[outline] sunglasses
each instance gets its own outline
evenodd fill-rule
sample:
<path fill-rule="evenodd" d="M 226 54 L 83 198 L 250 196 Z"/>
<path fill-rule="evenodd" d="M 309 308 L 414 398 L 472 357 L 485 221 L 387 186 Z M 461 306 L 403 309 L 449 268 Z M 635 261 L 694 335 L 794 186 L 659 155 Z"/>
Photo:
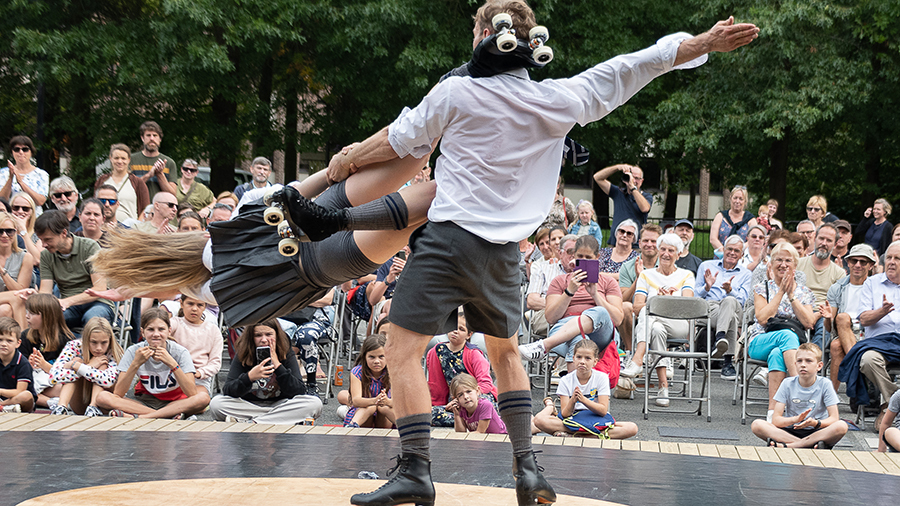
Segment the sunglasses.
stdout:
<path fill-rule="evenodd" d="M 616 233 L 625 236 L 633 236 L 635 235 L 634 232 L 627 231 L 623 230 L 620 230 Z"/>
<path fill-rule="evenodd" d="M 30 152 L 31 150 L 29 147 L 25 146 L 17 146 L 12 148 L 12 151 L 16 153 L 25 152 Z"/>
<path fill-rule="evenodd" d="M 96 199 L 98 200 L 105 205 L 109 205 L 112 206 L 117 204 L 117 199 L 101 198 Z"/>
<path fill-rule="evenodd" d="M 16 235 L 17 231 L 16 229 L 0 228 L 0 235 L 4 235 L 7 236 L 12 237 Z"/>
<path fill-rule="evenodd" d="M 10 208 L 14 211 L 20 212 L 27 211 L 31 211 L 32 209 L 31 207 L 27 206 L 20 206 L 14 205 Z"/>
<path fill-rule="evenodd" d="M 193 173 L 197 173 L 199 169 L 197 168 L 183 167 L 181 168 L 182 172 Z"/>
<path fill-rule="evenodd" d="M 173 208 L 177 207 L 178 204 L 176 203 L 164 202 L 160 202 L 160 203 L 165 205 L 169 207 L 169 208 Z"/>
<path fill-rule="evenodd" d="M 233 211 L 233 206 L 228 204 L 220 203 L 216 203 L 213 207 L 213 209 L 226 209 L 229 211 Z"/>
<path fill-rule="evenodd" d="M 822 208 L 818 207 L 807 206 L 806 209 L 809 212 L 817 212 L 817 213 L 822 211 Z"/>
<path fill-rule="evenodd" d="M 849 266 L 850 265 L 862 264 L 865 265 L 871 263 L 869 260 L 861 258 L 850 258 L 846 260 Z"/>
<path fill-rule="evenodd" d="M 62 199 L 60 198 L 66 197 L 68 198 L 72 196 L 77 192 L 73 191 L 66 191 L 64 192 L 59 192 L 51 194 L 52 198 Z"/>

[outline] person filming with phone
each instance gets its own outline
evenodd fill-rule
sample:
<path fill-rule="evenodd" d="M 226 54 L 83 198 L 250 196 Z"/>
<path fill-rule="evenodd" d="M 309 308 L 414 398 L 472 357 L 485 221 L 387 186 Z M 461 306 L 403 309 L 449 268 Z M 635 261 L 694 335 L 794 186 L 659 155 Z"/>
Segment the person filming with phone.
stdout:
<path fill-rule="evenodd" d="M 568 372 L 574 371 L 574 346 L 580 341 L 587 338 L 595 342 L 600 350 L 600 358 L 604 357 L 608 346 L 614 339 L 616 326 L 620 324 L 624 316 L 621 291 L 616 280 L 604 273 L 599 272 L 599 242 L 592 236 L 583 236 L 576 241 L 569 241 L 560 248 L 561 262 L 567 273 L 552 279 L 547 295 L 546 318 L 551 327 L 546 339 L 519 346 L 521 357 L 530 360 L 540 360 L 551 350 L 566 357 Z M 618 370 L 618 359 L 616 354 L 615 366 Z"/>

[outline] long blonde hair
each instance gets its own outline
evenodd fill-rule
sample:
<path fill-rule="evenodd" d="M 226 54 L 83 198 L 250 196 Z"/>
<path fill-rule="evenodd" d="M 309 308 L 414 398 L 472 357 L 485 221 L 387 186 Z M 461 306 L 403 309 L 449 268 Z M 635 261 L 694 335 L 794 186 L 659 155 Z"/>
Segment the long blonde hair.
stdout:
<path fill-rule="evenodd" d="M 17 192 L 12 195 L 9 201 L 11 210 L 14 203 L 17 198 L 23 198 L 31 207 L 31 212 L 29 217 L 26 221 L 26 229 L 27 233 L 32 234 L 34 233 L 34 224 L 37 216 L 36 209 L 36 205 L 32 197 L 26 193 L 22 192 Z"/>
<path fill-rule="evenodd" d="M 0 225 L 7 221 L 11 222 L 13 225 L 13 229 L 17 228 L 16 221 L 13 215 L 9 213 L 4 211 L 0 211 Z M 15 232 L 12 237 L 10 237 L 11 242 L 10 243 L 11 251 L 15 253 L 20 251 L 18 245 L 17 237 L 19 236 Z"/>
<path fill-rule="evenodd" d="M 180 291 L 185 288 L 201 286 L 211 278 L 211 272 L 202 265 L 202 253 L 207 240 L 202 232 L 161 235 L 143 232 L 133 229 L 117 230 L 110 230 L 110 247 L 102 249 L 91 258 L 94 272 L 103 276 L 111 287 L 126 287 L 134 291 L 139 295 L 163 292 Z"/>
<path fill-rule="evenodd" d="M 89 363 L 92 359 L 90 348 L 90 338 L 92 334 L 96 333 L 104 335 L 107 339 L 108 344 L 106 356 L 117 363 L 121 361 L 124 351 L 115 338 L 113 329 L 109 321 L 101 317 L 92 317 L 85 325 L 82 331 L 81 343 L 82 357 L 85 364 Z M 83 381 L 82 397 L 85 404 L 90 404 L 93 385 L 90 381 Z"/>

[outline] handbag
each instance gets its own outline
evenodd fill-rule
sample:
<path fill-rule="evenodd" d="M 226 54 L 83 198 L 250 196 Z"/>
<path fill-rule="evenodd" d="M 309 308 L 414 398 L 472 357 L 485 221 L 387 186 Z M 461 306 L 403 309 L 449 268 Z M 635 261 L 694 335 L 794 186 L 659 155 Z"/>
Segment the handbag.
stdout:
<path fill-rule="evenodd" d="M 789 330 L 793 331 L 801 342 L 805 342 L 807 338 L 805 326 L 804 328 L 797 318 L 775 315 L 769 319 L 765 325 L 765 332 L 771 332 L 781 330 Z M 769 289 L 768 280 L 766 280 L 766 299 L 769 300 Z"/>

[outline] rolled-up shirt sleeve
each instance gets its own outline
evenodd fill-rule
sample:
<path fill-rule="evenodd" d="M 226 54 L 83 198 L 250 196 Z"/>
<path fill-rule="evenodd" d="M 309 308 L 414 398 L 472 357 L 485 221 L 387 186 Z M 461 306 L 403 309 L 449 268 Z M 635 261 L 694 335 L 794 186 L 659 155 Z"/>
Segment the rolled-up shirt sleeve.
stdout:
<path fill-rule="evenodd" d="M 410 154 L 417 159 L 426 155 L 431 151 L 432 143 L 441 136 L 449 121 L 451 108 L 450 101 L 450 91 L 455 80 L 463 78 L 450 78 L 437 85 L 414 109 L 405 108 L 389 127 L 388 132 L 388 139 L 392 147 L 401 159 Z"/>

